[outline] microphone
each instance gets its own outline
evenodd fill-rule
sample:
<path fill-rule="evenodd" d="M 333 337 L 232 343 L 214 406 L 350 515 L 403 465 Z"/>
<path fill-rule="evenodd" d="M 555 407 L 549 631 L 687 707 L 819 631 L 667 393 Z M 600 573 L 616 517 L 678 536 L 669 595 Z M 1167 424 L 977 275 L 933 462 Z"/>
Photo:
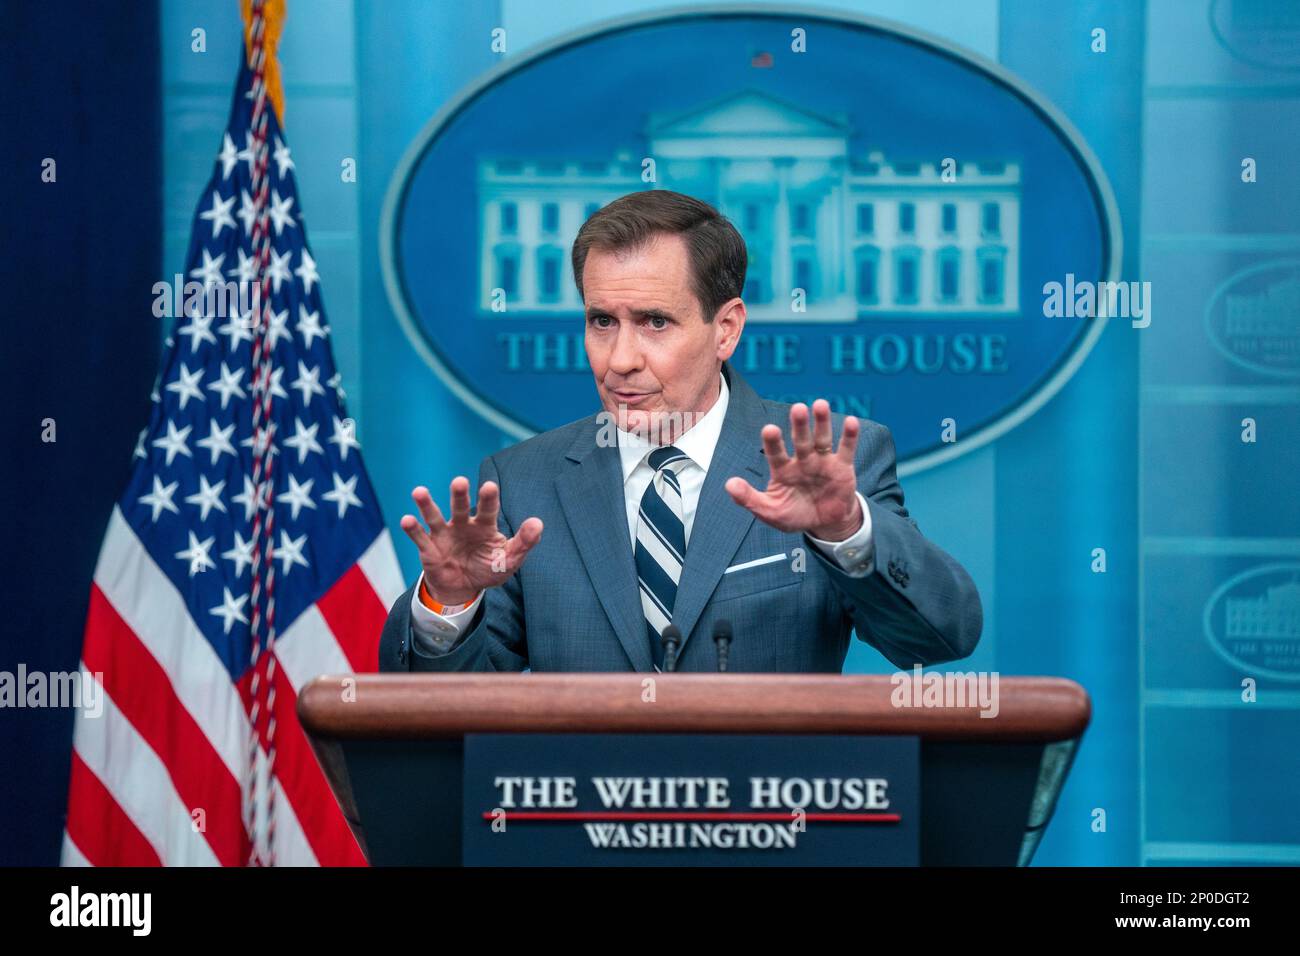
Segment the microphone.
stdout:
<path fill-rule="evenodd" d="M 726 619 L 719 619 L 714 626 L 713 639 L 717 648 L 718 662 L 718 672 L 727 672 L 729 646 L 732 640 L 732 627 L 730 621 Z"/>
<path fill-rule="evenodd" d="M 670 623 L 664 629 L 661 635 L 661 640 L 664 652 L 664 660 L 663 673 L 675 672 L 677 664 L 677 654 L 682 642 L 682 634 L 677 626 Z"/>

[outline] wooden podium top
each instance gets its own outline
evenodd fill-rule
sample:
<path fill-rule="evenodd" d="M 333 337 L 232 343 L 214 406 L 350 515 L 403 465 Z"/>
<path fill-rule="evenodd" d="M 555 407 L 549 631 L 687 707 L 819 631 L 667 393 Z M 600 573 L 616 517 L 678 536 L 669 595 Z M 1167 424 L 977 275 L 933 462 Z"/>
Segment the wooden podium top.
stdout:
<path fill-rule="evenodd" d="M 905 693 L 912 702 L 914 688 L 886 675 L 722 674 L 527 674 L 373 674 L 317 677 L 302 690 L 297 703 L 300 721 L 312 737 L 330 739 L 411 739 L 456 738 L 468 733 L 793 733 L 915 735 L 928 739 L 1052 742 L 1080 737 L 1090 720 L 1091 704 L 1081 685 L 1063 678 L 1000 677 L 988 716 L 982 716 L 978 697 L 967 706 L 896 706 L 892 697 Z"/>

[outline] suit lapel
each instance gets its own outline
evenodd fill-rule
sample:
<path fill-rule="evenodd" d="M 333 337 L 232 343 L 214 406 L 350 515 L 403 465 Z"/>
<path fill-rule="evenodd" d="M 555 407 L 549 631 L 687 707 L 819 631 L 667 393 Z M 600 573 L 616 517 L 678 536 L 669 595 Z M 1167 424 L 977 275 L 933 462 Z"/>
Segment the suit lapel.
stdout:
<path fill-rule="evenodd" d="M 618 638 L 637 672 L 653 671 L 645 619 L 642 612 L 631 541 L 628 535 L 621 464 L 617 447 L 601 447 L 596 444 L 597 425 L 594 418 L 591 425 L 575 442 L 567 456 L 570 463 L 556 479 L 557 493 L 582 560 L 601 604 Z"/>
<path fill-rule="evenodd" d="M 691 639 L 696 622 L 755 518 L 751 512 L 735 503 L 725 489 L 725 482 L 732 477 L 742 477 L 759 490 L 765 489 L 769 474 L 762 448 L 760 432 L 765 422 L 761 399 L 730 366 L 725 366 L 731 392 L 727 412 L 714 454 L 700 494 L 672 617 L 684 636 L 681 653 Z"/>

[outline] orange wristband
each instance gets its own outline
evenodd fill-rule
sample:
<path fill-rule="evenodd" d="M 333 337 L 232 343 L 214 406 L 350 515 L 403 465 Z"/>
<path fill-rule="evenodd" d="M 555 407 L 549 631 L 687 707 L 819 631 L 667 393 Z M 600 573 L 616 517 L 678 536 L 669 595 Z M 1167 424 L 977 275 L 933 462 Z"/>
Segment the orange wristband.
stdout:
<path fill-rule="evenodd" d="M 428 591 L 422 577 L 421 579 L 418 592 L 421 603 L 435 613 L 444 614 L 454 613 L 464 610 L 478 598 L 477 594 L 469 601 L 461 605 L 445 605 L 435 600 Z"/>

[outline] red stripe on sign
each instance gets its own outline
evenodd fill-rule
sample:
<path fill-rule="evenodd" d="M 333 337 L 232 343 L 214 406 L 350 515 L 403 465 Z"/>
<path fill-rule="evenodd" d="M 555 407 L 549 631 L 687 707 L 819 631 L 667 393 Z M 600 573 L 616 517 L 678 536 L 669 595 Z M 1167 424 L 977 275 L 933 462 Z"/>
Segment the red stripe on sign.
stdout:
<path fill-rule="evenodd" d="M 161 859 L 150 843 L 122 810 L 110 792 L 74 751 L 72 755 L 67 822 L 68 836 L 89 863 L 96 866 L 109 865 L 132 866 L 161 866 Z"/>
<path fill-rule="evenodd" d="M 249 853 L 248 838 L 241 819 L 241 787 L 212 744 L 175 693 L 166 672 L 120 616 L 97 585 L 92 585 L 82 658 L 88 671 L 102 675 L 102 684 L 116 706 L 165 765 L 179 795 L 194 820 L 202 820 L 204 835 L 221 865 L 241 866 Z M 213 674 L 214 680 L 228 681 L 227 673 Z"/>
<path fill-rule="evenodd" d="M 355 672 L 368 673 L 378 671 L 378 650 L 381 631 L 387 617 L 387 610 L 359 565 L 353 565 L 316 604 Z"/>
<path fill-rule="evenodd" d="M 274 771 L 321 866 L 363 866 L 367 863 L 297 719 L 296 696 L 283 668 L 276 665 L 274 683 L 276 697 L 274 711 L 276 725 L 274 740 L 276 749 Z"/>
<path fill-rule="evenodd" d="M 738 822 L 757 821 L 791 823 L 795 818 L 791 812 L 776 812 L 644 811 L 504 811 L 499 815 L 508 821 L 569 822 L 602 821 Z M 893 813 L 812 812 L 804 814 L 804 819 L 809 822 L 870 823 L 901 823 L 901 815 Z M 481 817 L 486 821 L 497 819 L 498 811 L 484 811 Z"/>

